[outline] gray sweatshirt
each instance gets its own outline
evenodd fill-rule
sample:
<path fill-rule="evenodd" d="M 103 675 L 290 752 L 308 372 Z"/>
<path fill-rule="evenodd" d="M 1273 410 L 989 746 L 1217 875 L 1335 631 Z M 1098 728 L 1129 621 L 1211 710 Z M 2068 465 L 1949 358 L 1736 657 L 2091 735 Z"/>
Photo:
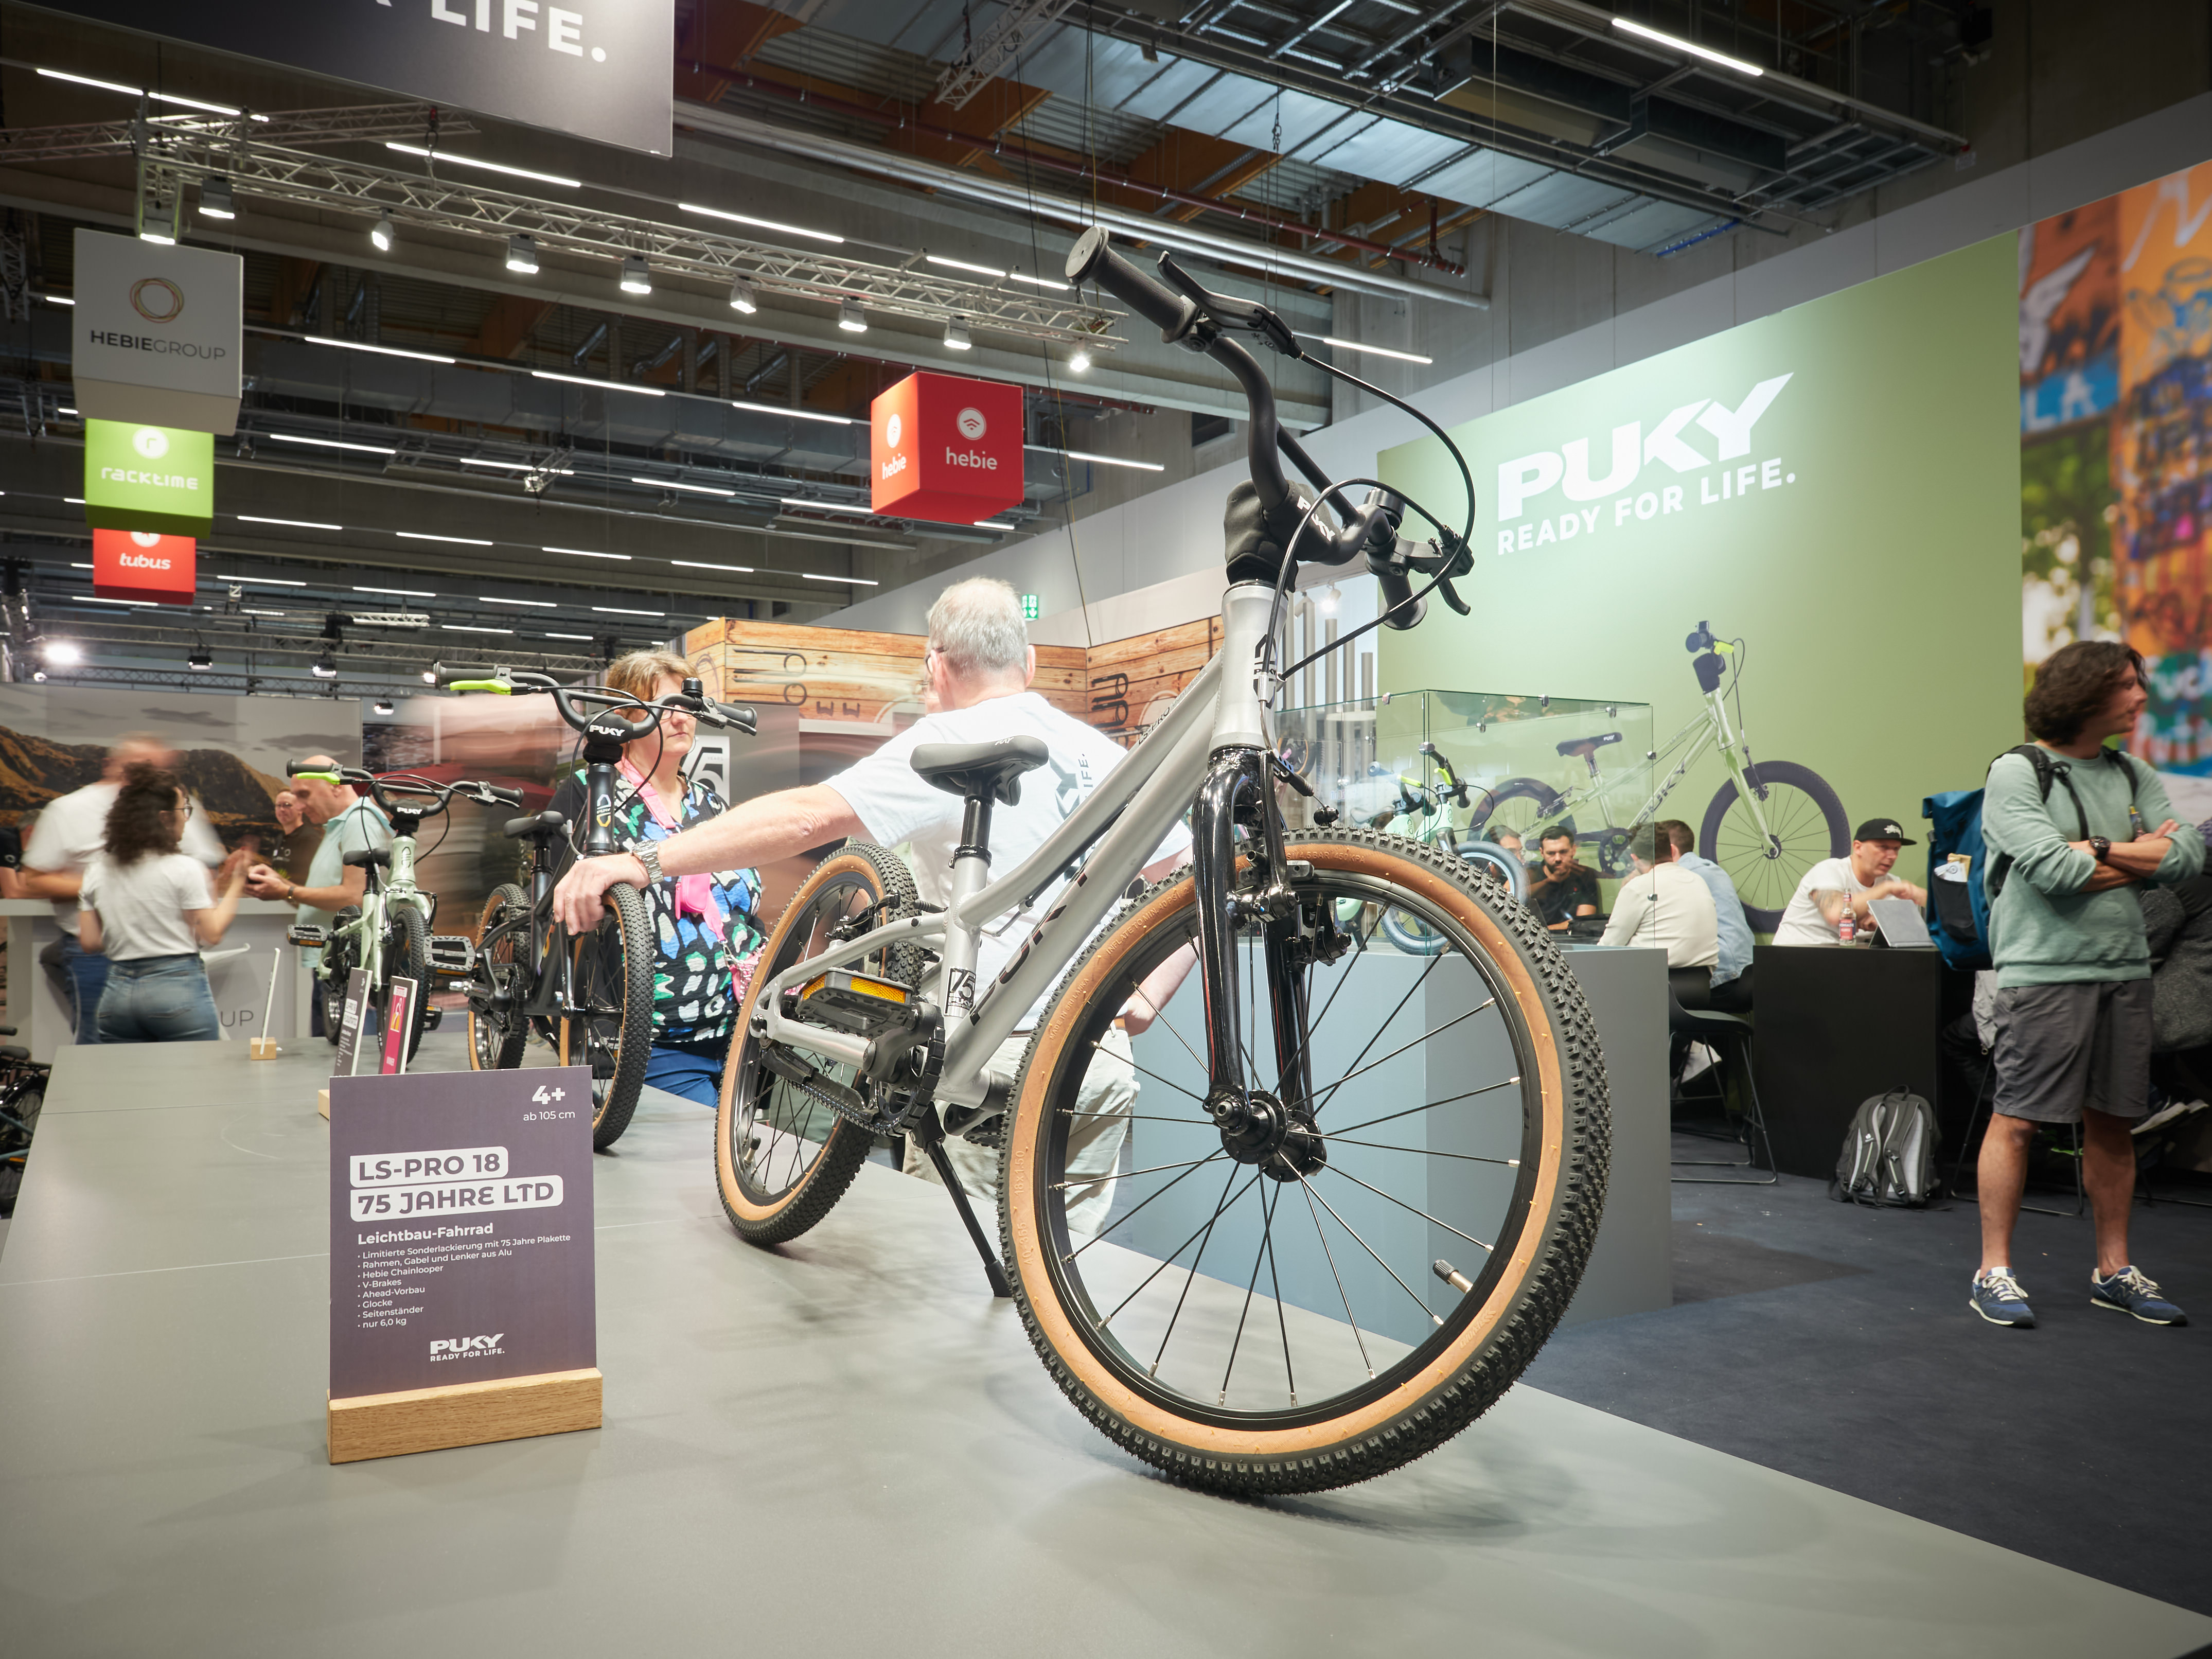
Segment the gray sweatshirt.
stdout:
<path fill-rule="evenodd" d="M 2047 800 L 2039 798 L 2034 766 L 2025 756 L 2002 755 L 1991 765 L 1984 799 L 1982 825 L 1986 848 L 1982 878 L 2002 853 L 2014 860 L 1990 907 L 1991 946 L 2000 988 L 2148 979 L 2152 972 L 2136 893 L 2125 885 L 2092 894 L 2082 891 L 2098 866 L 2094 855 L 2066 844 L 2082 838 L 2066 777 L 2080 797 L 2089 834 L 2119 842 L 2138 838 L 2130 815 L 2130 768 L 2144 835 L 2172 815 L 2168 797 L 2153 767 L 2112 750 L 2112 757 L 2079 760 L 2051 753 L 2056 775 Z M 2177 829 L 2155 878 L 2160 885 L 2197 875 L 2204 866 L 2205 844 L 2195 826 Z"/>

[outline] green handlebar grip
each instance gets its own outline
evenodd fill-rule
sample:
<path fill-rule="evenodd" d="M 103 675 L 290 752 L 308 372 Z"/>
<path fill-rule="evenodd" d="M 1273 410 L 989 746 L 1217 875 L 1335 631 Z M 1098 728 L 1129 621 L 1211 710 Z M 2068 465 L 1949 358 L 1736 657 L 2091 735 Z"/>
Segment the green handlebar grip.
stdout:
<path fill-rule="evenodd" d="M 455 692 L 482 691 L 510 696 L 513 689 L 507 682 L 494 679 L 453 681 L 448 688 Z"/>

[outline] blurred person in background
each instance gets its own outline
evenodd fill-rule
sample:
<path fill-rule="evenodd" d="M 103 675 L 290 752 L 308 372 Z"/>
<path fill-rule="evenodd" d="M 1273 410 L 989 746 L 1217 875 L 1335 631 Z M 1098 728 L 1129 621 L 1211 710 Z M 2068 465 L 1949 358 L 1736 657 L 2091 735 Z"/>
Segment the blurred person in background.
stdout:
<path fill-rule="evenodd" d="M 279 792 L 271 804 L 279 834 L 269 851 L 265 862 L 287 878 L 304 879 L 322 840 L 322 825 L 309 821 L 298 790 L 289 788 Z"/>
<path fill-rule="evenodd" d="M 1662 820 L 1656 827 L 1674 849 L 1675 862 L 1703 880 L 1713 897 L 1716 911 L 1717 957 L 1711 975 L 1708 1006 L 1717 1011 L 1745 1015 L 1752 1012 L 1752 967 L 1754 940 L 1733 880 L 1717 863 L 1697 854 L 1694 831 L 1684 820 Z"/>
<path fill-rule="evenodd" d="M 84 871 L 105 842 L 108 815 L 118 798 L 126 768 L 136 763 L 173 771 L 177 757 L 167 743 L 155 734 L 143 732 L 125 735 L 109 750 L 100 781 L 51 801 L 43 809 L 25 848 L 20 879 L 22 896 L 50 899 L 63 937 L 41 954 L 41 963 L 64 974 L 71 992 L 69 1002 L 78 1044 L 99 1043 L 98 1008 L 107 971 L 107 959 L 95 948 L 87 949 L 80 939 L 79 899 Z M 204 811 L 195 811 L 183 826 L 180 850 L 210 868 L 224 864 L 226 853 Z"/>
<path fill-rule="evenodd" d="M 656 943 L 652 1044 L 644 1081 L 714 1109 L 738 1012 L 765 936 L 758 913 L 761 879 L 757 867 L 720 870 L 638 884 L 650 906 Z M 693 750 L 697 723 L 689 713 L 664 711 L 658 729 L 625 744 L 614 834 L 623 845 L 658 842 L 723 814 L 727 805 L 708 783 L 684 777 L 684 763 Z M 684 659 L 665 649 L 630 653 L 609 665 L 604 684 L 649 702 L 679 692 L 695 672 Z M 587 799 L 581 768 L 561 782 L 550 805 L 574 827 L 581 823 Z M 563 873 L 574 861 L 571 854 L 559 866 Z"/>
<path fill-rule="evenodd" d="M 217 1040 L 221 1027 L 200 951 L 220 943 L 234 916 L 245 878 L 246 851 L 231 854 L 222 865 L 222 896 L 213 897 L 205 866 L 179 849 L 187 827 L 199 813 L 173 771 L 138 762 L 128 765 L 109 811 L 102 848 L 89 860 L 81 879 L 79 922 L 82 948 L 104 954 L 107 969 L 98 1008 L 99 1041 L 105 1043 Z"/>
<path fill-rule="evenodd" d="M 247 873 L 247 890 L 252 896 L 295 904 L 295 922 L 328 928 L 336 922 L 337 913 L 358 904 L 366 887 L 367 870 L 343 863 L 345 853 L 391 847 L 393 836 L 387 820 L 372 799 L 356 793 L 352 786 L 319 777 L 297 777 L 291 788 L 307 823 L 319 827 L 320 838 L 301 879 L 275 869 L 266 861 L 253 864 Z M 310 997 L 311 1035 L 325 1035 L 323 997 Z M 307 757 L 301 764 L 309 769 L 335 771 L 339 763 L 325 753 Z M 302 960 L 311 967 L 319 963 L 320 948 L 302 947 Z"/>

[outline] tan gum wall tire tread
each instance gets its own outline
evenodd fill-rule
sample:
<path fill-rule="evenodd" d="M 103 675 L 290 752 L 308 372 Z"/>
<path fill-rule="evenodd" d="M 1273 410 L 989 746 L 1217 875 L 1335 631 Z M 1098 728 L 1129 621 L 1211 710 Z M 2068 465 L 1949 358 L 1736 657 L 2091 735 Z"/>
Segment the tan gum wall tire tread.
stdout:
<path fill-rule="evenodd" d="M 837 1203 L 850 1186 L 872 1142 L 866 1132 L 842 1119 L 836 1119 L 818 1156 L 790 1187 L 770 1196 L 748 1193 L 736 1167 L 732 1149 L 741 1079 L 749 1083 L 758 1066 L 759 1042 L 749 1034 L 757 1001 L 769 980 L 805 955 L 792 936 L 810 921 L 823 896 L 842 887 L 866 893 L 869 903 L 886 901 L 880 920 L 888 921 L 915 914 L 919 896 L 910 872 L 896 854 L 854 840 L 818 864 L 789 901 L 760 952 L 757 968 L 738 1018 L 725 1069 L 717 1112 L 715 1148 L 717 1188 L 726 1212 L 741 1237 L 763 1247 L 789 1241 L 808 1231 Z M 888 951 L 878 970 L 909 986 L 918 982 L 924 967 L 921 950 L 909 944 Z"/>
<path fill-rule="evenodd" d="M 1131 1383 L 1086 1342 L 1050 1268 L 1037 1172 L 1046 1111 L 1071 1038 L 1091 1004 L 1115 985 L 1117 969 L 1157 929 L 1187 920 L 1195 896 L 1188 873 L 1152 886 L 1115 915 L 1063 981 L 1024 1057 L 1001 1160 L 1001 1245 L 1029 1338 L 1058 1385 L 1086 1419 L 1115 1443 L 1183 1484 L 1230 1494 L 1293 1493 L 1340 1487 L 1397 1468 L 1443 1443 L 1488 1409 L 1521 1375 L 1562 1317 L 1588 1260 L 1604 1204 L 1610 1132 L 1605 1071 L 1595 1026 L 1567 962 L 1532 913 L 1514 902 L 1502 882 L 1462 860 L 1404 838 L 1357 829 L 1294 834 L 1286 854 L 1328 872 L 1389 881 L 1445 912 L 1484 949 L 1530 1041 L 1540 1102 L 1540 1167 L 1506 1263 L 1479 1307 L 1408 1376 L 1339 1413 L 1279 1427 L 1241 1428 L 1180 1413 Z"/>

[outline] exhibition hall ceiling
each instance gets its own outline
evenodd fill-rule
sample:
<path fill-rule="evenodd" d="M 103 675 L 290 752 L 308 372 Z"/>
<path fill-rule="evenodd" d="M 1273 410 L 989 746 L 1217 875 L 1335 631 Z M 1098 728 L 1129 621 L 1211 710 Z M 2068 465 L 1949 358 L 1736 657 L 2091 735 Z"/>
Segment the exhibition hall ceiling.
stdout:
<path fill-rule="evenodd" d="M 283 683 L 331 645 L 331 619 L 388 602 L 428 620 L 388 637 L 340 623 L 340 665 L 366 655 L 388 674 L 472 643 L 569 667 L 723 613 L 806 620 L 933 565 L 1179 473 L 1243 403 L 1218 371 L 1057 276 L 1073 234 L 1092 217 L 1275 306 L 1316 352 L 1420 380 L 1414 365 L 1322 341 L 1357 333 L 1360 301 L 1474 318 L 1486 305 L 1491 225 L 1521 221 L 1657 258 L 1712 236 L 1776 230 L 1963 147 L 1948 126 L 1957 68 L 1977 51 L 1976 8 L 1917 0 L 1874 18 L 1845 6 L 1703 8 L 1629 28 L 1572 0 L 1416 7 L 1401 0 L 963 5 L 957 0 L 687 0 L 673 6 L 668 143 L 613 109 L 527 124 L 408 96 L 453 94 L 363 64 L 362 85 L 210 48 L 251 49 L 200 28 L 191 44 L 110 27 L 154 14 L 104 3 L 0 7 L 0 309 L 10 362 L 0 367 L 1 523 L 37 610 L 89 642 L 92 669 L 124 675 L 210 645 L 222 670 L 250 647 Z M 82 227 L 170 234 L 244 259 L 244 397 L 236 438 L 217 440 L 217 517 L 200 550 L 201 608 L 187 617 L 94 605 L 81 510 L 82 428 L 70 382 L 71 233 Z M 868 513 L 866 415 L 871 398 L 918 366 L 1020 384 L 1026 390 L 1024 498 L 984 525 L 933 526 Z M 1334 404 L 1318 370 L 1281 363 L 1284 413 L 1301 430 L 1328 422 Z"/>

